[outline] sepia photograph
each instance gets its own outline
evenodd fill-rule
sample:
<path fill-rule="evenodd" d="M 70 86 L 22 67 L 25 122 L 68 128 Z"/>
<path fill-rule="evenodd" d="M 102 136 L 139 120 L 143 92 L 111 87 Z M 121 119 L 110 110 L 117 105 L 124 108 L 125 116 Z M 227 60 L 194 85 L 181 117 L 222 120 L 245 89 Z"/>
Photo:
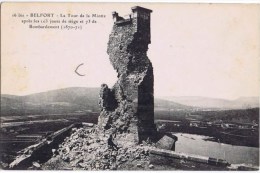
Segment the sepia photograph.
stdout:
<path fill-rule="evenodd" d="M 1 87 L 0 170 L 85 170 L 90 171 L 113 170 L 174 171 L 259 171 L 259 116 L 260 64 L 260 4 L 254 3 L 204 3 L 140 2 L 8 2 L 2 2 L 1 7 Z"/>

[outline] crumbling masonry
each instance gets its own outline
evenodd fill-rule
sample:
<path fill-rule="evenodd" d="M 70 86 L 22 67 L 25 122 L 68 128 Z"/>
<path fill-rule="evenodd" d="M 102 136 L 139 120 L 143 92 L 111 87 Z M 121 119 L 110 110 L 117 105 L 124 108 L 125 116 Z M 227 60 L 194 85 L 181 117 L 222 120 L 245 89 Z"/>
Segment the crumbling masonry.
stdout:
<path fill-rule="evenodd" d="M 101 87 L 99 104 L 101 108 L 98 124 L 99 128 L 105 131 L 109 131 L 114 134 L 130 133 L 133 137 L 127 138 L 137 143 L 153 137 L 156 131 L 154 120 L 154 91 L 153 87 L 154 83 L 153 68 L 151 63 L 147 56 L 148 44 L 150 44 L 150 16 L 151 10 L 136 6 L 132 8 L 132 13 L 125 19 L 119 16 L 117 12 L 112 12 L 114 23 L 113 29 L 109 37 L 107 52 L 111 63 L 113 67 L 118 73 L 118 79 L 112 89 L 109 89 L 107 85 L 103 84 Z"/>

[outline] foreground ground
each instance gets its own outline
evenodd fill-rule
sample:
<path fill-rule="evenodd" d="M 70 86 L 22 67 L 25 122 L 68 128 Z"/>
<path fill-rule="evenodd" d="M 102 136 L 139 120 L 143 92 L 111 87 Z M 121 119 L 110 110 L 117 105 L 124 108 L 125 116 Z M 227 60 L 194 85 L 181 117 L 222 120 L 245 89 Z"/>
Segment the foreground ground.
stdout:
<path fill-rule="evenodd" d="M 110 137 L 109 132 L 100 131 L 95 127 L 92 128 L 78 127 L 71 129 L 70 136 L 66 137 L 62 142 L 57 143 L 58 146 L 49 148 L 50 154 L 46 161 L 38 160 L 44 158 L 44 153 L 47 155 L 46 148 L 42 154 L 37 156 L 25 169 L 34 170 L 252 170 L 252 169 L 244 166 L 240 168 L 234 165 L 224 166 L 220 166 L 209 164 L 205 164 L 205 158 L 198 156 L 194 156 L 176 152 L 160 155 L 155 155 L 154 151 L 161 152 L 155 145 L 149 141 L 145 141 L 137 146 L 133 141 L 133 135 L 128 133 L 118 134 L 115 141 L 113 140 L 116 147 L 114 147 L 108 142 Z M 165 150 L 162 152 L 172 152 L 169 150 Z M 254 168 L 253 170 L 257 170 L 259 168 Z"/>
<path fill-rule="evenodd" d="M 64 142 L 61 144 L 57 150 L 53 149 L 53 157 L 47 162 L 41 166 L 41 169 L 48 170 L 122 170 L 135 170 L 152 169 L 156 169 L 153 165 L 149 163 L 149 148 L 153 145 L 145 142 L 143 144 L 137 145 L 130 141 L 130 134 L 124 134 L 120 135 L 120 140 L 114 141 L 118 148 L 112 147 L 108 145 L 108 141 L 109 135 L 104 133 L 99 133 L 95 128 L 91 129 L 87 129 L 81 128 L 77 129 L 75 128 L 71 130 L 73 132 L 71 136 L 66 138 Z"/>

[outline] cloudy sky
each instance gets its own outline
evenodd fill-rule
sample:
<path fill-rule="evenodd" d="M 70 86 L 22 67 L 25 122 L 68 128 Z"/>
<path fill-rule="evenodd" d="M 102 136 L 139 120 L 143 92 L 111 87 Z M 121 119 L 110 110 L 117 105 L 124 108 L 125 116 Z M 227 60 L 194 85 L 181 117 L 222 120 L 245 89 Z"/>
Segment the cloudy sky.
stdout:
<path fill-rule="evenodd" d="M 120 3 L 109 3 L 53 4 L 41 3 L 24 4 L 4 3 L 2 7 L 1 19 L 2 23 L 1 30 L 1 93 L 8 94 L 23 95 L 66 87 L 99 87 L 103 83 L 107 83 L 111 88 L 115 82 L 117 74 L 110 63 L 106 51 L 109 34 L 113 24 L 111 12 L 116 10 L 122 16 L 131 13 L 131 7 L 138 5 L 154 10 L 151 17 L 151 43 L 149 47 L 148 56 L 153 63 L 155 80 L 155 96 L 200 96 L 233 99 L 243 96 L 259 96 L 260 35 L 260 5 L 239 4 L 163 4 L 147 3 L 140 4 Z M 56 16 L 69 13 L 74 14 L 102 14 L 107 17 L 97 19 L 97 24 L 85 24 L 81 30 L 71 31 L 52 29 L 29 29 L 28 24 L 24 24 L 20 21 L 27 18 L 11 17 L 15 13 L 25 14 L 36 13 L 55 13 L 55 19 L 61 19 Z M 86 75 L 81 77 L 74 72 L 75 68 L 81 63 L 85 63 L 79 68 L 79 72 Z"/>

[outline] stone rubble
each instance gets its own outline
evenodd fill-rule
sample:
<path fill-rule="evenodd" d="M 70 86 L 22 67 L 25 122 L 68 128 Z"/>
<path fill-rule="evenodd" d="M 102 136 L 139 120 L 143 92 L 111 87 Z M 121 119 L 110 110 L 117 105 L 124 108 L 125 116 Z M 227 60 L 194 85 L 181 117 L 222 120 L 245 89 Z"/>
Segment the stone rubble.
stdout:
<path fill-rule="evenodd" d="M 132 163 L 136 163 L 136 167 L 144 167 L 143 162 L 147 163 L 147 167 L 153 169 L 153 166 L 149 165 L 149 148 L 154 145 L 144 142 L 140 145 L 136 145 L 134 142 L 127 140 L 128 136 L 124 133 L 120 135 L 120 140 L 114 142 L 119 149 L 117 150 L 110 148 L 108 142 L 109 134 L 98 131 L 97 127 L 90 128 L 73 128 L 71 136 L 66 138 L 62 144 L 60 144 L 57 150 L 53 149 L 53 158 L 44 164 L 44 169 L 48 169 L 48 165 L 50 165 L 53 159 L 59 160 L 65 163 L 70 166 L 66 169 L 70 168 L 74 170 L 116 170 L 122 168 L 124 164 Z M 56 169 L 62 170 L 64 168 L 57 165 Z"/>
<path fill-rule="evenodd" d="M 38 162 L 34 162 L 32 163 L 33 165 L 34 166 L 38 168 L 42 167 L 41 166 Z"/>

